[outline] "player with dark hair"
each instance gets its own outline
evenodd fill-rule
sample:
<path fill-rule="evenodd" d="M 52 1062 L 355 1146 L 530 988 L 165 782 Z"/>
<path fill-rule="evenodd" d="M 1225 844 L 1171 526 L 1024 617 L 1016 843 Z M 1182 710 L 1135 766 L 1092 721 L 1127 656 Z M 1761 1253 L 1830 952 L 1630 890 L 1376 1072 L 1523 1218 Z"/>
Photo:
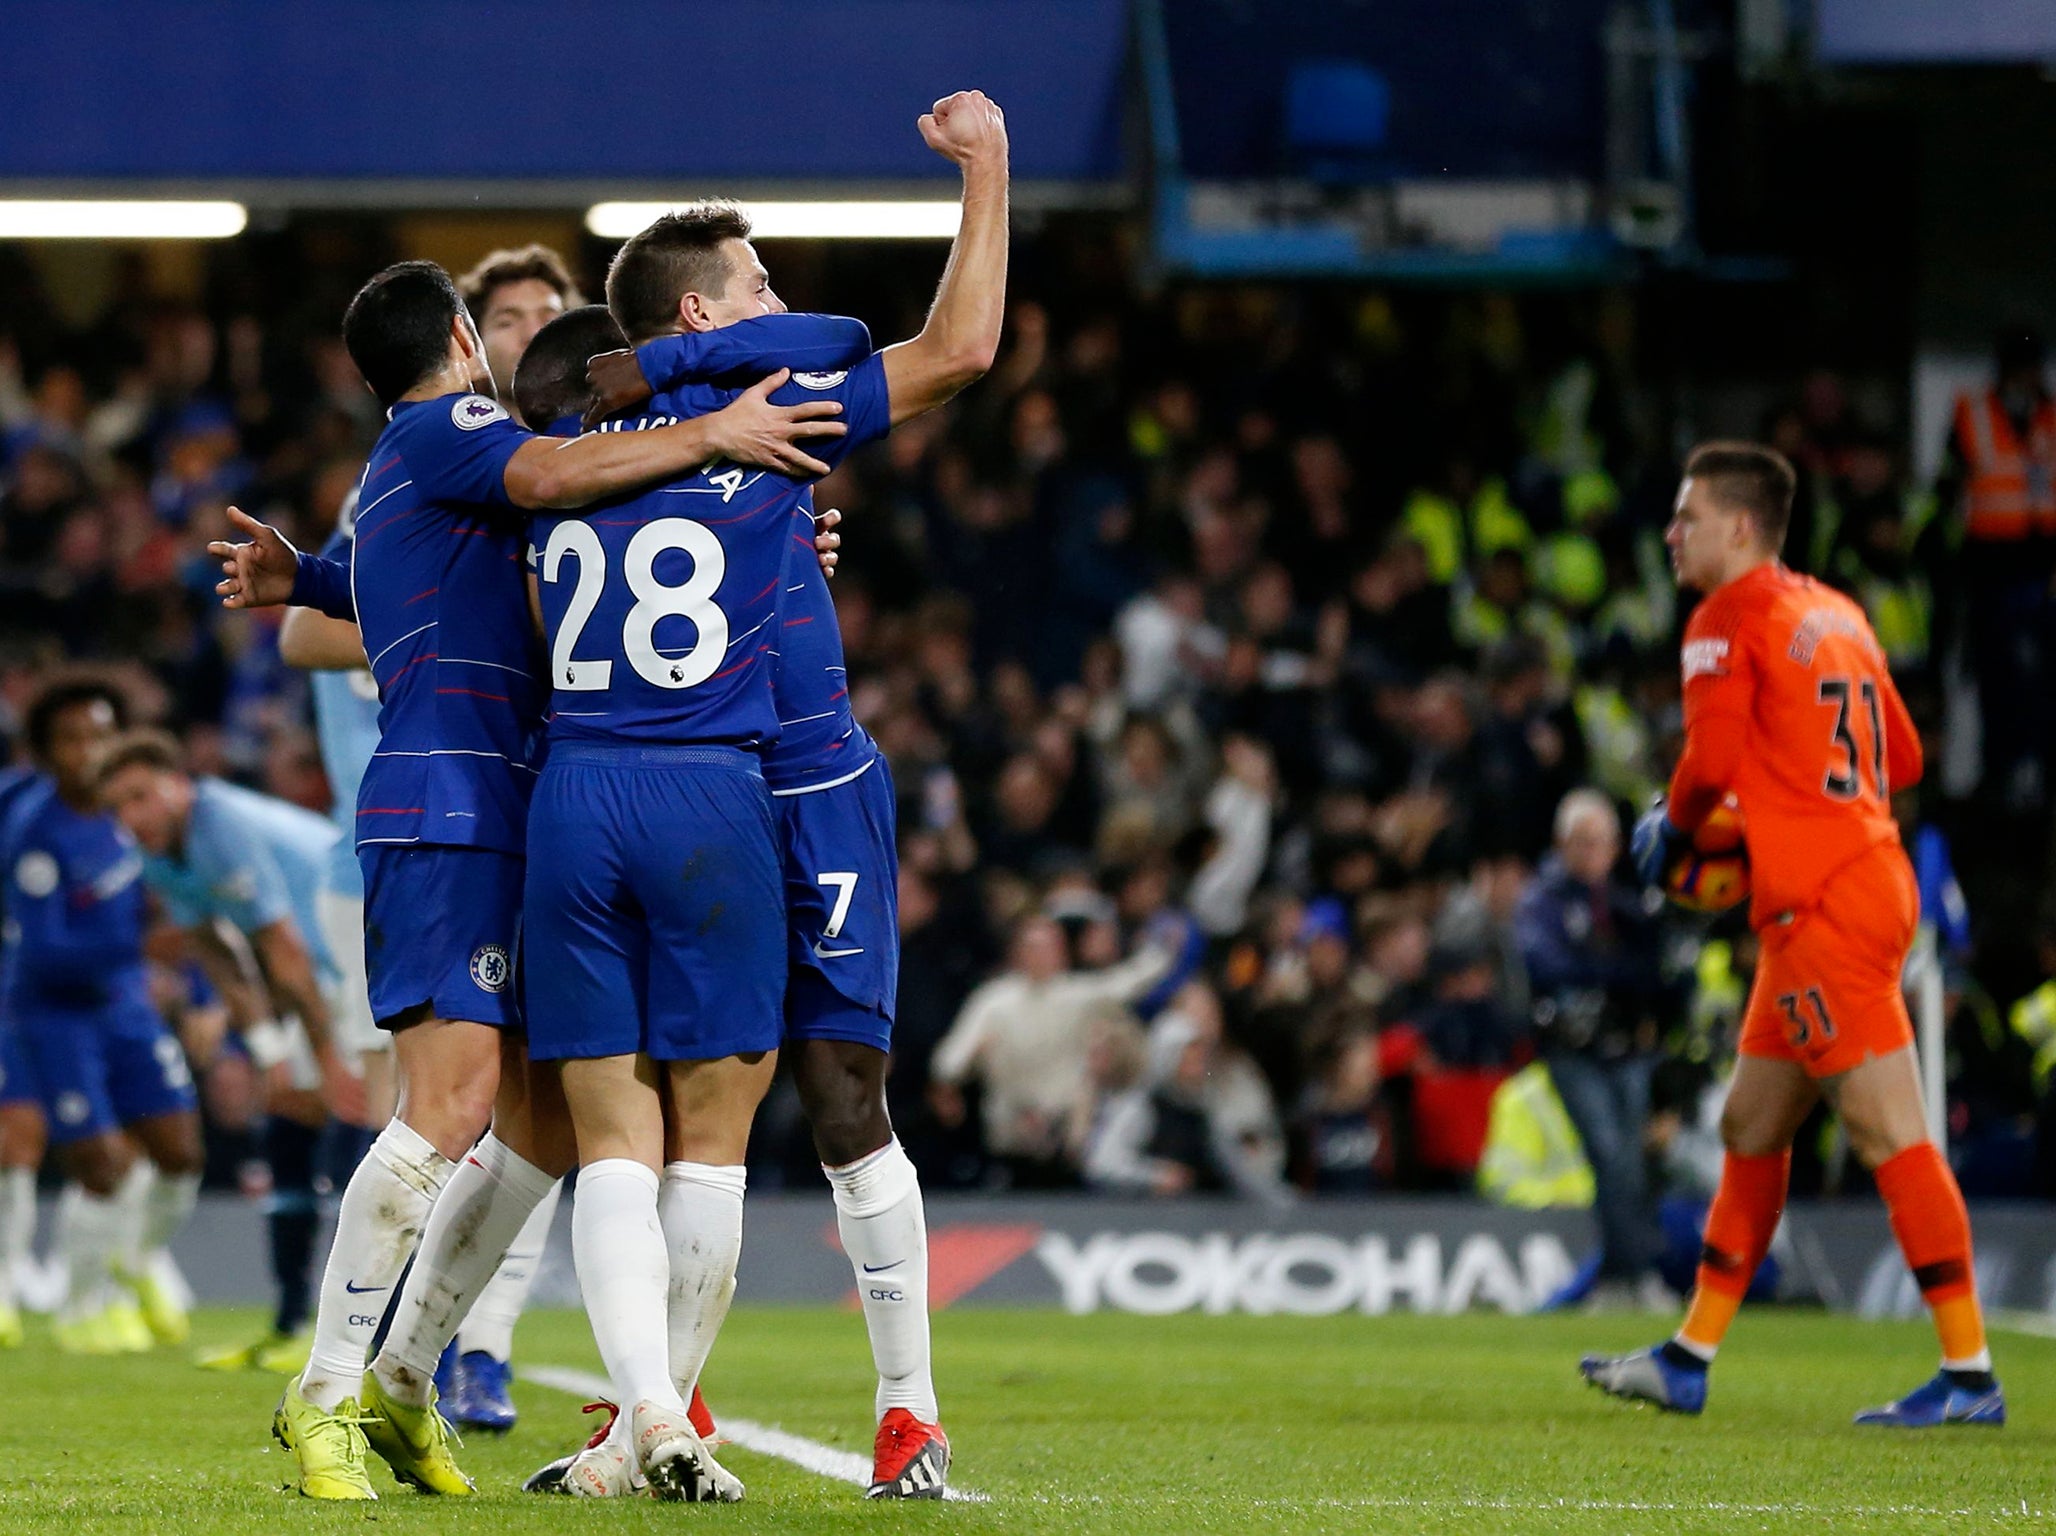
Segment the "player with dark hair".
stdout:
<path fill-rule="evenodd" d="M 124 697 L 104 681 L 64 680 L 45 689 L 28 711 L 26 730 L 31 752 L 46 777 L 15 800 L 0 831 L 0 869 L 6 870 L 5 1010 L 23 1073 L 39 1094 L 44 1116 L 80 1193 L 68 1208 L 60 1240 L 70 1276 L 55 1335 L 61 1349 L 105 1354 L 183 1340 L 188 1325 L 164 1248 L 194 1208 L 202 1160 L 197 1102 L 184 1052 L 151 1002 L 143 949 L 146 903 L 135 844 L 96 798 L 96 759 L 126 718 Z M 141 1307 L 117 1293 L 124 1281 Z"/>
<path fill-rule="evenodd" d="M 801 436 L 839 435 L 829 404 L 770 405 L 774 376 L 715 415 L 644 434 L 599 435 L 569 443 L 531 436 L 476 386 L 494 387 L 477 332 L 448 274 L 430 262 L 401 262 L 368 281 L 345 311 L 344 342 L 390 419 L 360 481 L 354 552 L 349 564 L 301 555 L 274 530 L 231 508 L 230 521 L 253 541 L 210 546 L 225 561 L 220 593 L 231 608 L 293 602 L 358 622 L 382 703 L 380 744 L 360 788 L 356 839 L 366 879 L 365 946 L 373 1018 L 396 1036 L 400 1106 L 344 1192 L 306 1370 L 282 1401 L 273 1429 L 298 1457 L 301 1492 L 318 1498 L 375 1498 L 363 1466 L 368 1439 L 403 1480 L 436 1492 L 467 1493 L 429 1389 L 419 1403 L 386 1397 L 363 1361 L 381 1312 L 361 1299 L 391 1291 L 445 1187 L 518 1188 L 523 1218 L 555 1181 L 537 1166 L 569 1155 L 537 1144 L 514 973 L 532 757 L 548 689 L 533 671 L 530 614 L 518 573 L 527 511 L 581 506 L 720 458 L 819 474 L 826 466 L 796 446 Z M 520 1225 L 491 1235 L 495 1267 Z"/>
<path fill-rule="evenodd" d="M 585 302 L 562 257 L 553 248 L 537 243 L 518 248 L 492 250 L 457 280 L 457 287 L 478 330 L 493 377 L 501 386 L 501 400 L 520 413 L 511 396 L 511 386 L 520 358 L 537 332 L 560 314 Z M 542 423 L 527 423 L 540 430 Z"/>
<path fill-rule="evenodd" d="M 1687 627 L 1683 650 L 1686 741 L 1667 799 L 1641 818 L 1632 841 L 1636 869 L 1652 886 L 1703 820 L 1731 793 L 1743 810 L 1752 882 L 1750 919 L 1762 947 L 1721 1127 L 1727 1157 L 1706 1225 L 1703 1257 L 1683 1326 L 1669 1342 L 1624 1356 L 1585 1358 L 1583 1375 L 1609 1393 L 1690 1414 L 1703 1410 L 1709 1367 L 1767 1251 L 1785 1205 L 1793 1136 L 1823 1095 L 1836 1111 L 1860 1160 L 1872 1171 L 1906 1262 L 1930 1307 L 1943 1355 L 1937 1376 L 1898 1401 L 1857 1415 L 1857 1423 L 1907 1427 L 2004 1423 L 2005 1401 L 1993 1373 L 1976 1289 L 1968 1215 L 1954 1176 L 1928 1133 L 1901 977 L 1918 915 L 1915 881 L 1890 810 L 1890 794 L 1922 777 L 1923 749 L 1864 614 L 1854 602 L 1778 561 L 1796 484 L 1790 464 L 1768 447 L 1709 442 L 1689 456 L 1667 537 L 1678 585 L 1704 594 Z"/>
<path fill-rule="evenodd" d="M 778 819 L 786 964 L 782 1027 L 858 1285 L 879 1373 L 872 1497 L 941 1497 L 950 1461 L 929 1371 L 926 1234 L 917 1172 L 893 1134 L 883 1095 L 897 978 L 893 793 L 888 765 L 850 712 L 835 614 L 821 572 L 805 559 L 791 568 L 780 603 L 772 694 L 777 729 L 761 747 L 762 774 Z M 999 339 L 1006 257 L 1006 136 L 999 110 L 975 91 L 945 99 L 920 125 L 925 140 L 964 170 L 964 221 L 927 324 L 916 338 L 870 357 L 836 356 L 836 321 L 800 333 L 814 345 L 793 385 L 849 400 L 851 438 L 871 435 L 941 404 L 986 371 Z M 702 381 L 721 374 L 720 339 L 783 312 L 738 208 L 711 202 L 664 217 L 626 243 L 608 273 L 609 305 L 662 387 L 642 418 L 608 423 L 615 430 L 692 414 L 727 397 Z M 752 626 L 722 619 L 723 599 L 699 588 L 708 567 L 694 563 L 693 586 L 636 589 L 637 547 L 655 532 L 618 512 L 594 530 L 537 529 L 543 604 L 551 620 L 558 731 L 622 731 L 615 705 L 591 718 L 576 698 L 594 669 L 580 660 L 569 612 L 586 614 L 585 631 L 601 635 L 617 569 L 629 571 L 631 592 L 697 593 L 699 617 L 671 632 L 698 643 L 668 671 L 646 668 L 636 607 L 624 608 L 624 643 L 632 670 L 660 687 L 689 687 L 678 676 L 724 679 L 713 657 L 741 669 Z M 714 1102 L 736 1116 L 727 1135 L 695 1136 L 697 1157 L 666 1144 L 657 1198 L 666 1231 L 692 1234 L 686 1249 L 673 1237 L 674 1296 L 669 1369 L 679 1402 L 688 1401 L 728 1303 L 741 1237 L 744 1138 L 757 1095 L 745 1084 Z M 538 810 L 528 903 L 534 945 L 563 930 L 574 951 L 593 948 L 578 926 L 609 904 L 575 892 L 591 875 L 549 840 L 566 834 Z M 611 1018 L 621 1011 L 605 987 L 582 995 L 573 968 L 539 965 L 530 978 L 537 1051 L 567 1054 L 566 1083 L 605 1062 L 581 1060 L 593 1047 L 541 1044 L 550 1019 Z M 737 547 L 723 526 L 745 505 L 761 512 L 760 478 L 722 469 L 647 500 L 692 508 L 718 496 L 719 548 Z M 631 1460 L 619 1438 L 539 1473 L 591 1491 L 621 1491 Z M 627 1306 L 617 1320 L 593 1319 L 625 1406 L 637 1402 L 632 1342 Z M 564 415 L 574 396 L 544 390 L 546 359 L 533 350 L 517 389 L 539 414 Z M 805 492 L 784 497 L 792 545 L 805 550 L 813 529 Z M 597 612 L 579 598 L 590 564 L 611 573 Z M 585 1128 L 580 1129 L 581 1197 L 592 1172 Z M 592 347 L 602 334 L 596 324 L 569 351 Z"/>

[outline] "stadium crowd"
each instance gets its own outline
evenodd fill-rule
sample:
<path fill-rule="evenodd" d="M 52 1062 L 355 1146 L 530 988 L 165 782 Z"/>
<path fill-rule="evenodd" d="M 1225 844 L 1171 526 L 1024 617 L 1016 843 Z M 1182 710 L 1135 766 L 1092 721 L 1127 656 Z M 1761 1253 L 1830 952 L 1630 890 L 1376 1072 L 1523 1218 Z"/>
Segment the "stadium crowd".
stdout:
<path fill-rule="evenodd" d="M 1386 1189 L 1469 1189 L 1539 1205 L 1599 1200 L 1611 1250 L 1635 1248 L 1652 1171 L 1671 1189 L 1703 1193 L 1719 1160 L 1709 1125 L 1750 969 L 1743 929 L 1657 911 L 1616 877 L 1622 813 L 1659 791 L 1676 745 L 1679 610 L 1661 543 L 1677 463 L 1625 295 L 1408 299 L 1253 288 L 1142 290 L 1109 248 L 1019 281 L 999 367 L 951 411 L 916 421 L 825 483 L 817 500 L 846 514 L 836 591 L 857 714 L 890 754 L 901 796 L 903 960 L 891 1095 L 895 1121 L 931 1187 L 1077 1188 L 1163 1195 L 1228 1189 L 1269 1201 Z M 93 663 L 183 739 L 193 766 L 325 809 L 304 678 L 278 660 L 275 615 L 222 613 L 205 549 L 231 500 L 319 546 L 380 423 L 333 332 L 310 307 L 236 299 L 123 304 L 72 330 L 3 321 L 51 314 L 26 267 L 0 326 L 0 698 L 14 723 L 39 680 L 64 663 Z M 1759 425 L 1803 472 L 1788 558 L 1863 600 L 1925 726 L 1938 724 L 1941 668 L 1963 626 L 1949 559 L 1952 506 L 1908 482 L 1905 443 L 1853 414 L 1825 375 Z M 1954 1141 L 1969 1192 L 2056 1194 L 2056 1123 L 2048 1113 L 2056 990 L 1992 999 L 1978 983 L 1935 790 L 1902 808 L 1949 976 Z M 256 1074 L 213 1028 L 204 988 L 163 977 L 206 1089 L 210 1178 L 255 1183 Z M 761 1117 L 752 1178 L 815 1177 L 796 1097 L 781 1089 Z M 1827 1135 L 1806 1140 L 1802 1190 L 1858 1179 Z M 2040 782 L 2019 775 L 2022 814 L 2038 814 Z M 1632 1275 L 1648 1257 L 1609 1252 Z"/>

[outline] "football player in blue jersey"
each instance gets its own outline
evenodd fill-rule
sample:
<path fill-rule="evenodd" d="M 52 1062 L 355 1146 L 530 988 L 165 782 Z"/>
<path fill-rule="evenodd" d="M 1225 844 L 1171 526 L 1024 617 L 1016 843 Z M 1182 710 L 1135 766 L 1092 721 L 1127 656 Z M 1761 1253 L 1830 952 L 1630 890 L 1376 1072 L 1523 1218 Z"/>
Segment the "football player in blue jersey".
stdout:
<path fill-rule="evenodd" d="M 295 607 L 287 613 L 278 637 L 281 657 L 291 666 L 311 670 L 317 731 L 338 822 L 344 831 L 322 912 L 330 947 L 345 975 L 335 1012 L 337 1032 L 364 1062 L 371 1126 L 382 1126 L 391 1115 L 394 1086 L 390 1039 L 370 1018 L 363 954 L 363 881 L 354 846 L 354 814 L 363 773 L 378 743 L 378 698 L 356 623 Z M 441 1410 L 459 1428 L 505 1432 L 518 1420 L 510 1392 L 512 1334 L 540 1265 L 558 1206 L 559 1184 L 538 1204 L 491 1281 L 470 1309 L 455 1347 L 436 1376 Z M 478 332 L 502 403 L 512 408 L 511 383 L 522 354 L 541 326 L 583 300 L 560 254 L 545 245 L 491 251 L 456 282 Z M 344 493 L 334 533 L 321 554 L 347 562 L 353 541 L 357 493 L 354 485 Z"/>
<path fill-rule="evenodd" d="M 520 1210 L 513 1230 L 482 1232 L 471 1252 L 492 1255 L 420 1300 L 455 1325 L 525 1219 L 570 1155 L 562 1113 L 536 1114 L 518 1028 L 514 965 L 529 795 L 547 686 L 538 675 L 521 564 L 527 511 L 573 507 L 665 479 L 718 458 L 818 474 L 826 468 L 796 441 L 840 434 L 833 402 L 769 403 L 776 375 L 713 416 L 656 431 L 559 442 L 527 434 L 473 384 L 490 384 L 479 336 L 447 274 L 430 263 L 404 262 L 379 274 L 352 300 L 343 329 L 353 360 L 389 414 L 360 485 L 354 554 L 348 565 L 299 554 L 275 531 L 231 508 L 230 519 L 252 542 L 215 544 L 226 571 L 218 590 L 231 608 L 293 602 L 358 622 L 381 699 L 381 741 L 362 782 L 354 825 L 366 886 L 365 948 L 373 1017 L 397 1037 L 399 1108 L 344 1193 L 307 1368 L 274 1415 L 274 1432 L 297 1454 L 303 1495 L 350 1499 L 376 1497 L 363 1468 L 367 1438 L 403 1480 L 437 1493 L 468 1494 L 423 1370 L 366 1374 L 363 1359 L 380 1314 L 359 1298 L 389 1292 L 418 1241 L 459 1218 L 431 1208 L 448 1183 L 456 1214 L 511 1190 L 494 1211 Z M 538 1144 L 538 1125 L 564 1145 Z"/>
<path fill-rule="evenodd" d="M 4 989 L 0 989 L 0 1349 L 20 1347 L 25 1338 L 19 1307 L 18 1275 L 30 1256 L 36 1218 L 36 1174 L 46 1151 L 48 1132 L 38 1096 L 5 1004 Z M 34 769 L 24 765 L 0 770 L 0 828 L 4 828 L 8 812 L 17 797 L 39 780 Z M 0 911 L 4 911 L 4 882 L 0 882 Z"/>
<path fill-rule="evenodd" d="M 5 1008 L 18 1052 L 79 1195 L 68 1207 L 59 1244 L 69 1263 L 68 1291 L 54 1333 L 61 1349 L 104 1354 L 184 1339 L 187 1321 L 163 1249 L 194 1207 L 202 1159 L 196 1096 L 184 1052 L 152 1004 L 143 945 L 147 906 L 136 843 L 96 799 L 95 763 L 123 719 L 123 698 L 106 684 L 87 680 L 53 684 L 30 709 L 27 735 L 44 777 L 14 800 L 0 835 L 0 867 L 6 870 Z M 124 1277 L 134 1286 L 141 1309 L 115 1293 Z"/>
<path fill-rule="evenodd" d="M 582 1170 L 576 1234 L 582 1284 L 590 1266 L 617 1276 L 588 1309 L 640 1449 L 646 1408 L 662 1423 L 690 1396 L 730 1298 L 740 1248 L 744 1141 L 779 1039 L 791 1050 L 870 1328 L 879 1375 L 872 1497 L 941 1497 L 949 1463 L 929 1370 L 925 1223 L 916 1172 L 892 1134 L 883 1095 L 897 968 L 893 799 L 888 767 L 850 713 L 835 615 L 812 550 L 812 507 L 805 487 L 716 466 L 580 525 L 540 518 L 535 540 L 555 695 L 552 742 L 608 742 L 594 753 L 617 781 L 636 741 L 754 746 L 777 821 L 785 966 L 782 1020 L 761 1035 L 711 1031 L 699 1014 L 719 1008 L 724 1025 L 753 1016 L 729 993 L 752 984 L 763 961 L 751 943 L 731 941 L 721 964 L 698 963 L 691 925 L 667 942 L 654 919 L 637 943 L 620 940 L 672 872 L 658 856 L 630 876 L 591 861 L 595 826 L 631 849 L 635 802 L 572 787 L 585 758 L 554 746 L 530 832 L 531 1053 L 563 1057 Z M 964 221 L 927 326 L 915 340 L 868 357 L 808 356 L 792 387 L 844 400 L 849 433 L 838 453 L 946 400 L 985 372 L 999 343 L 1006 263 L 1006 136 L 1000 110 L 975 91 L 944 99 L 920 125 L 925 140 L 964 169 Z M 720 333 L 782 310 L 735 207 L 713 203 L 665 217 L 624 245 L 609 274 L 609 306 L 633 340 L 670 336 L 651 362 L 660 372 L 721 374 Z M 668 1395 L 645 1342 L 654 1302 L 617 1277 L 639 1266 L 607 1255 L 608 1233 L 638 1229 L 626 1216 L 609 1228 L 581 1224 L 595 1159 L 621 1176 L 624 1213 L 654 1199 L 673 1253 Z M 526 357 L 516 392 L 531 420 L 557 414 L 585 392 L 563 387 L 605 335 L 591 326 L 558 344 L 547 329 Z M 590 1020 L 643 1019 L 645 1054 L 667 1059 L 671 1097 L 660 1115 L 655 1084 L 631 1085 L 634 1055 L 607 1056 Z M 577 1491 L 619 1492 L 632 1471 L 619 1439 L 557 1465 L 558 1482 Z M 612 431 L 645 427 L 717 407 L 730 392 L 700 382 L 662 389 L 642 417 L 606 423 Z M 772 627 L 753 554 L 768 517 L 784 520 L 788 559 Z M 685 1067 L 696 1031 L 744 1055 Z M 735 879 L 761 855 L 739 847 L 721 850 Z M 838 321 L 801 334 L 832 352 Z M 693 896 L 709 880 L 687 866 Z M 770 659 L 770 698 L 756 688 Z M 703 833 L 682 844 L 715 851 Z"/>

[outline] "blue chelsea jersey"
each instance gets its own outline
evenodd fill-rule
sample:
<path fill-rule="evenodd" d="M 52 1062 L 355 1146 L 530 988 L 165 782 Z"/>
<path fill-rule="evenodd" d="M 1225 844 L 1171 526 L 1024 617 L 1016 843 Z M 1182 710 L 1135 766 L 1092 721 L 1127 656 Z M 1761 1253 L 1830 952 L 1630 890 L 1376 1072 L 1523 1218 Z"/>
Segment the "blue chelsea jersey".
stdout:
<path fill-rule="evenodd" d="M 497 403 L 475 394 L 396 404 L 360 483 L 351 574 L 357 616 L 381 701 L 379 746 L 364 772 L 354 819 L 356 844 L 428 844 L 472 846 L 521 853 L 545 699 L 521 574 L 527 518 L 505 495 L 505 464 L 529 437 Z"/>
<path fill-rule="evenodd" d="M 712 743 L 762 748 L 778 738 L 783 710 L 774 688 L 793 615 L 787 606 L 800 566 L 814 566 L 808 485 L 763 469 L 714 463 L 694 475 L 577 519 L 553 515 L 533 519 L 532 551 L 548 638 L 553 740 L 618 740 L 662 744 Z M 780 405 L 827 397 L 842 402 L 848 435 L 809 442 L 809 451 L 832 466 L 854 448 L 883 436 L 889 424 L 883 364 L 873 357 L 848 371 L 791 382 L 771 397 Z M 694 382 L 659 392 L 644 412 L 606 424 L 599 430 L 641 430 L 709 414 L 731 403 L 739 389 Z"/>
<path fill-rule="evenodd" d="M 851 712 L 844 649 L 829 585 L 812 554 L 814 503 L 809 488 L 795 498 L 792 509 L 793 551 L 781 600 L 773 689 L 779 731 L 763 758 L 763 772 L 774 793 L 789 794 L 828 787 L 863 773 L 878 751 Z M 796 369 L 794 379 L 779 396 L 781 402 L 835 395 L 849 381 L 875 368 L 875 399 L 867 402 L 879 420 L 862 428 L 864 442 L 883 435 L 891 419 L 881 360 L 872 353 L 868 330 L 856 319 L 818 314 L 787 314 L 753 319 L 707 333 L 656 338 L 637 349 L 639 362 L 662 399 L 690 384 L 711 382 L 734 387 L 779 366 Z M 850 434 L 834 444 L 837 455 L 847 454 L 861 437 L 855 407 L 845 402 Z"/>
<path fill-rule="evenodd" d="M 332 796 L 331 818 L 341 835 L 330 856 L 328 888 L 341 895 L 362 898 L 362 873 L 354 848 L 359 789 L 366 769 L 380 742 L 378 689 L 368 669 L 345 670 L 323 670 L 310 673 L 318 745 Z M 336 531 L 321 552 L 324 557 L 348 563 L 351 559 L 357 494 L 354 489 L 346 495 Z"/>
<path fill-rule="evenodd" d="M 147 914 L 141 857 L 132 839 L 110 813 L 81 813 L 65 803 L 51 780 L 38 777 L 12 799 L 0 837 L 0 866 L 5 872 L 6 931 L 4 989 L 9 1019 L 28 1024 L 43 1010 L 148 1009 L 150 1005 L 142 946 Z"/>

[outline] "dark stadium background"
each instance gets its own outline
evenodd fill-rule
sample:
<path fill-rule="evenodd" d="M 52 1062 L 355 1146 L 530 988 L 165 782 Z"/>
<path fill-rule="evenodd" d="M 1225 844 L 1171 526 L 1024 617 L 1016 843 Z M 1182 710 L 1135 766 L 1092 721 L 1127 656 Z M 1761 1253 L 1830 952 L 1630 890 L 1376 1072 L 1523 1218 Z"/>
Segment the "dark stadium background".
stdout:
<path fill-rule="evenodd" d="M 1629 808 L 1667 772 L 1676 730 L 1676 613 L 1639 621 L 1683 449 L 1709 435 L 1769 436 L 1802 468 L 1800 566 L 1919 616 L 1901 674 L 1938 764 L 1908 817 L 1949 841 L 1971 924 L 1946 958 L 1950 1133 L 1972 1197 L 2056 1195 L 2050 1079 L 2034 1062 L 2056 1015 L 2014 1007 L 2056 974 L 2047 771 L 2016 793 L 1981 762 L 1954 504 L 1938 498 L 1953 391 L 1984 387 L 1991 336 L 2056 322 L 2054 28 L 2043 8 L 1772 0 L 1261 6 L 1228 0 L 864 1 L 737 7 L 711 39 L 686 7 L 608 6 L 604 38 L 562 6 L 2 7 L 0 198 L 209 196 L 245 204 L 248 229 L 223 242 L 0 239 L 0 698 L 11 716 L 50 667 L 82 660 L 114 670 L 207 768 L 323 809 L 304 681 L 277 662 L 271 621 L 220 612 L 203 550 L 230 499 L 317 544 L 379 423 L 336 337 L 346 297 L 385 262 L 426 255 L 460 271 L 493 246 L 546 241 L 594 295 L 614 244 L 585 232 L 585 207 L 604 198 L 950 196 L 911 131 L 930 98 L 975 84 L 1007 108 L 1017 184 L 1009 331 L 998 368 L 949 413 L 863 455 L 820 493 L 847 516 L 838 591 L 860 716 L 894 756 L 909 877 L 895 1115 L 932 1188 L 1072 1185 L 1107 1098 L 1176 1076 L 1180 1035 L 1125 1019 L 1098 1037 L 1075 1131 L 1045 1158 L 998 1157 L 929 1085 L 929 1055 L 1031 911 L 1055 911 L 1084 965 L 1117 958 L 1208 855 L 1204 802 L 1222 776 L 1256 784 L 1273 809 L 1262 879 L 1240 915 L 1199 940 L 1184 1022 L 1232 1094 L 1193 1099 L 1273 1160 L 1277 1190 L 1469 1190 L 1476 1139 L 1438 1131 L 1534 1049 L 1488 886 L 1527 878 L 1563 791 L 1595 781 Z M 915 331 L 942 260 L 939 242 L 775 240 L 762 249 L 788 303 L 861 316 L 881 343 Z M 1678 919 L 1665 942 L 1675 977 L 1658 1098 L 1683 1119 L 1732 1042 L 1733 1007 L 1694 957 L 1737 931 Z M 1337 148 L 1287 110 L 1311 63 L 1383 82 L 1390 119 Z M 1207 662 L 1136 698 L 1134 620 L 1192 589 Z M 1405 550 L 1489 482 L 1503 487 L 1513 558 L 1466 541 L 1442 570 Z M 249 1186 L 249 1077 L 230 1060 L 209 1078 L 214 1182 Z M 756 1187 L 815 1177 L 793 1104 L 774 1098 L 760 1130 Z M 1807 1192 L 1846 1196 L 1862 1182 L 1825 1133 L 1802 1142 Z M 1379 1156 L 1330 1182 L 1319 1153 L 1336 1115 L 1360 1124 Z"/>

